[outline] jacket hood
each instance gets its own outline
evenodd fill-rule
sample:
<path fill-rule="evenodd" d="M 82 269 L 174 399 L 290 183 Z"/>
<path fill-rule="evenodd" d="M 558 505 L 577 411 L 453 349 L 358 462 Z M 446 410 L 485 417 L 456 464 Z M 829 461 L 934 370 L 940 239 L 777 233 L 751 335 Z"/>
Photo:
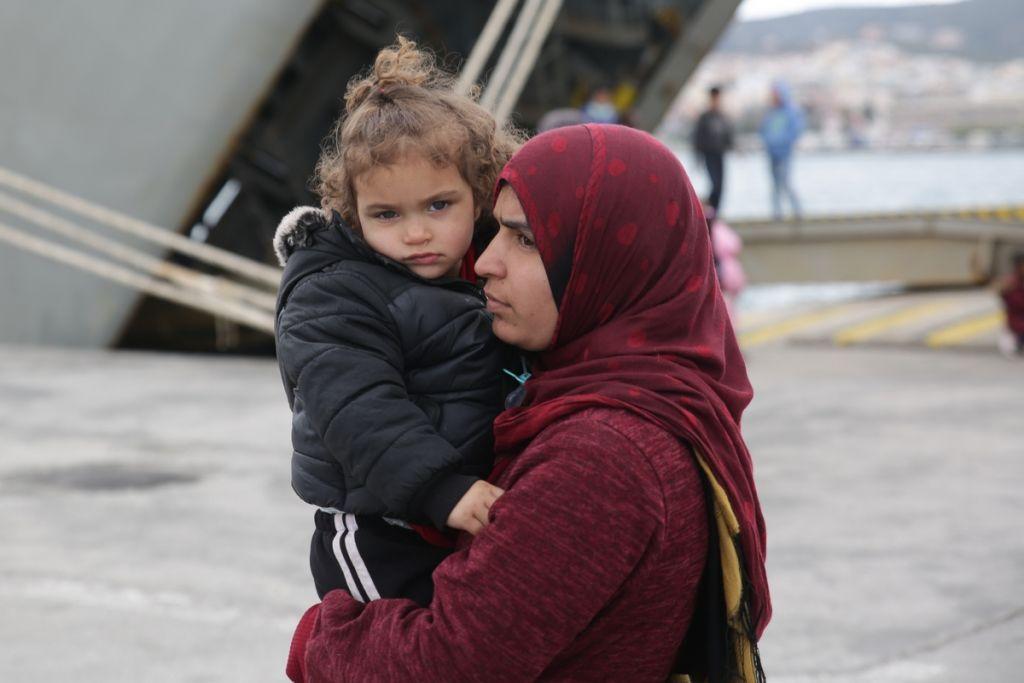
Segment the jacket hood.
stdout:
<path fill-rule="evenodd" d="M 306 226 L 300 225 L 301 218 L 305 217 L 309 220 L 326 220 L 322 210 L 307 206 L 300 206 L 293 209 L 282 218 L 275 232 L 273 240 L 273 247 L 280 266 L 285 267 L 289 258 L 298 245 L 298 241 L 305 241 Z"/>
<path fill-rule="evenodd" d="M 275 233 L 273 244 L 275 253 L 284 270 L 279 295 L 284 297 L 296 283 L 308 274 L 319 271 L 340 260 L 353 259 L 365 260 L 375 253 L 359 240 L 337 215 L 328 216 L 322 209 L 301 205 L 289 212 L 281 221 Z"/>
<path fill-rule="evenodd" d="M 772 89 L 779 99 L 782 107 L 788 109 L 794 106 L 792 91 L 788 83 L 783 80 L 775 80 L 772 84 Z"/>
<path fill-rule="evenodd" d="M 783 158 L 790 154 L 797 140 L 803 132 L 805 127 L 804 115 L 800 107 L 797 103 L 787 83 L 777 79 L 772 85 L 773 91 L 778 99 L 778 104 L 769 108 L 763 118 L 760 129 L 761 136 L 770 155 L 776 158 Z"/>

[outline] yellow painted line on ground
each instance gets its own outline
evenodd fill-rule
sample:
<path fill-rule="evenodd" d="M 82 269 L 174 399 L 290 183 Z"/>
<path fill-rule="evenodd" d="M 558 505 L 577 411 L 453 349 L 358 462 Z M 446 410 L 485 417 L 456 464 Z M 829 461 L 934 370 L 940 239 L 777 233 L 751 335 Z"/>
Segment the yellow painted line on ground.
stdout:
<path fill-rule="evenodd" d="M 972 318 L 936 331 L 928 335 L 925 341 L 926 345 L 932 348 L 940 348 L 959 344 L 1001 327 L 1005 321 L 1005 314 L 1001 311 L 996 311 Z"/>
<path fill-rule="evenodd" d="M 832 319 L 839 317 L 851 309 L 851 305 L 840 305 L 803 314 L 741 333 L 738 338 L 741 346 L 745 348 L 761 345 L 788 336 Z"/>
<path fill-rule="evenodd" d="M 908 307 L 883 316 L 872 318 L 839 331 L 833 336 L 833 340 L 836 345 L 845 346 L 862 342 L 894 328 L 914 322 L 954 306 L 956 302 L 946 300 L 943 301 L 924 303 Z"/>
<path fill-rule="evenodd" d="M 734 328 L 737 332 L 738 336 L 749 332 L 807 312 L 810 310 L 819 311 L 819 307 L 797 309 L 781 312 L 777 310 L 749 311 L 740 311 L 738 321 L 734 321 Z"/>

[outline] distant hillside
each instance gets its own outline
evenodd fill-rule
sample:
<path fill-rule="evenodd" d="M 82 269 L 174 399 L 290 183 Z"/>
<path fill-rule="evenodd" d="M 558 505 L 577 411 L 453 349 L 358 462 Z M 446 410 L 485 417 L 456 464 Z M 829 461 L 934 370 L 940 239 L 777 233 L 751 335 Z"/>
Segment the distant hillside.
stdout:
<path fill-rule="evenodd" d="M 717 50 L 729 52 L 770 53 L 805 50 L 827 42 L 871 36 L 900 47 L 908 51 L 950 54 L 978 61 L 1001 61 L 1024 57 L 1024 0 L 968 0 L 955 4 L 881 8 L 831 9 L 813 11 L 779 18 L 734 23 L 716 46 Z"/>

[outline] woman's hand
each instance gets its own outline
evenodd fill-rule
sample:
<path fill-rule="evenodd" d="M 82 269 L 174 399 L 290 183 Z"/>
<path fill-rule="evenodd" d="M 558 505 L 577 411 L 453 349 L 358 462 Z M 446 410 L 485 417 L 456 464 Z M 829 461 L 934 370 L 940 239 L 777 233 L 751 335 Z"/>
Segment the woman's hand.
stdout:
<path fill-rule="evenodd" d="M 475 536 L 488 524 L 489 511 L 492 506 L 504 492 L 504 490 L 482 480 L 474 483 L 455 506 L 447 519 L 447 525 L 452 528 L 465 531 Z"/>

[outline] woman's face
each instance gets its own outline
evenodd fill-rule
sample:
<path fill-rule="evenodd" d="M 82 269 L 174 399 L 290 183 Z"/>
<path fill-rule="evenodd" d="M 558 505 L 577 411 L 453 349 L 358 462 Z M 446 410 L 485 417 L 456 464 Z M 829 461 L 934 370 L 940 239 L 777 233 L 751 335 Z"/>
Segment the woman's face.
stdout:
<path fill-rule="evenodd" d="M 499 339 L 525 350 L 538 351 L 548 348 L 553 338 L 558 318 L 558 312 L 545 269 L 521 205 L 513 190 L 507 185 L 500 190 L 493 212 L 499 224 L 499 232 L 476 262 L 475 268 L 477 275 L 487 280 L 484 290 L 488 301 L 487 308 L 494 315 L 493 331 Z"/>

